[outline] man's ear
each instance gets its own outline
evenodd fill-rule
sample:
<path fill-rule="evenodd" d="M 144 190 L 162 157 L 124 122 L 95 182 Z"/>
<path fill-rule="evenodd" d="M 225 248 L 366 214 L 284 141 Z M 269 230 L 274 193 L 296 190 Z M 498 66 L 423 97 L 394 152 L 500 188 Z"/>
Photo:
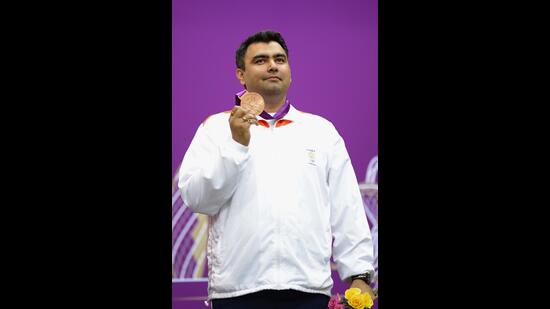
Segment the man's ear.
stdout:
<path fill-rule="evenodd" d="M 244 71 L 242 69 L 238 68 L 236 70 L 236 76 L 239 81 L 243 86 L 245 85 L 244 76 Z"/>

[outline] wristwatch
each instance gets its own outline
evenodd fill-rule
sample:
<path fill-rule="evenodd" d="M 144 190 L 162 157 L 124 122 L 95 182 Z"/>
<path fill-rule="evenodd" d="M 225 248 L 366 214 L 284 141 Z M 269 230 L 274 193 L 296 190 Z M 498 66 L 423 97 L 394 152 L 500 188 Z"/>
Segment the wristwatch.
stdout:
<path fill-rule="evenodd" d="M 363 281 L 368 285 L 370 285 L 371 284 L 372 276 L 370 272 L 366 272 L 366 273 L 355 275 L 351 277 L 351 279 L 352 281 L 358 279 Z"/>

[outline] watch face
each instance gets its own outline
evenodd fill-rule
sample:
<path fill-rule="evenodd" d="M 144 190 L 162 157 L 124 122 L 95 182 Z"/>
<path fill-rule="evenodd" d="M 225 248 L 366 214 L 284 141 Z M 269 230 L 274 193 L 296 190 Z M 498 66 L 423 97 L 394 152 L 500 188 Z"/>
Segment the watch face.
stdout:
<path fill-rule="evenodd" d="M 371 275 L 368 273 L 364 273 L 366 274 L 363 274 L 352 277 L 352 279 L 357 279 L 365 281 L 368 284 L 372 283 L 371 282 Z"/>

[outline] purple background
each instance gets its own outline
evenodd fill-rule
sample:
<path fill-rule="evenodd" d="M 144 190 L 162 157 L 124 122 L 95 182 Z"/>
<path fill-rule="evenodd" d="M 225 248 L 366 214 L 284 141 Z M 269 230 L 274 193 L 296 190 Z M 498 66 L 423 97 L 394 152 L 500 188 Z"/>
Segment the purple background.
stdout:
<path fill-rule="evenodd" d="M 297 109 L 325 117 L 333 123 L 345 140 L 358 181 L 363 181 L 369 161 L 378 151 L 378 0 L 281 0 L 273 2 L 252 1 L 172 0 L 173 33 L 172 38 L 172 172 L 176 171 L 200 123 L 209 115 L 231 109 L 234 103 L 234 94 L 243 89 L 235 76 L 235 51 L 244 39 L 257 31 L 269 29 L 281 32 L 287 43 L 292 74 L 292 83 L 289 89 L 288 98 Z M 174 297 L 193 296 L 193 293 L 182 296 L 181 284 L 173 283 Z"/>

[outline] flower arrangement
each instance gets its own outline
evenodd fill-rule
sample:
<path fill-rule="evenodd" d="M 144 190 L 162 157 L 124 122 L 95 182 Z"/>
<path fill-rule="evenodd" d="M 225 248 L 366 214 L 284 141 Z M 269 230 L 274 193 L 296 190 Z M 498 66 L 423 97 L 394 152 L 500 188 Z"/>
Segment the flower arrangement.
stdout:
<path fill-rule="evenodd" d="M 361 290 L 358 288 L 350 288 L 345 291 L 344 297 L 342 297 L 338 294 L 330 299 L 328 306 L 329 309 L 358 309 L 371 308 L 373 305 L 373 300 L 369 293 L 361 293 Z"/>

